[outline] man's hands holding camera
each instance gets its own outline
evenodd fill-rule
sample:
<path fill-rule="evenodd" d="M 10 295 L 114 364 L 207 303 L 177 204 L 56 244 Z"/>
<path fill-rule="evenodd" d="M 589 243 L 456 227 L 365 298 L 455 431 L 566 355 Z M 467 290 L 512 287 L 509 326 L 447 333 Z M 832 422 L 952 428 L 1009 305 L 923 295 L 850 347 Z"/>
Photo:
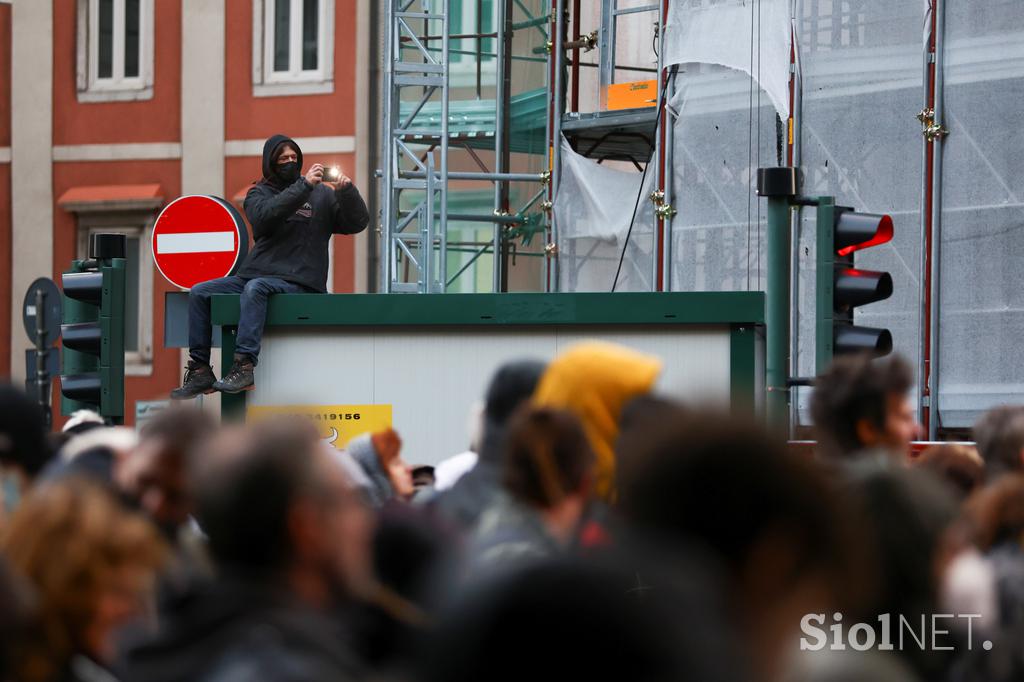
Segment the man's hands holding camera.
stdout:
<path fill-rule="evenodd" d="M 352 184 L 352 180 L 344 174 L 338 166 L 333 166 L 326 169 L 325 173 L 326 175 L 325 184 L 326 184 L 334 189 L 344 188 Z"/>
<path fill-rule="evenodd" d="M 304 176 L 307 182 L 314 187 L 323 181 L 324 171 L 323 164 L 315 163 L 309 169 Z"/>
<path fill-rule="evenodd" d="M 352 180 L 342 172 L 340 168 L 336 166 L 325 168 L 322 164 L 314 163 L 305 174 L 305 178 L 310 185 L 315 186 L 322 183 L 334 189 L 343 188 L 352 184 Z"/>

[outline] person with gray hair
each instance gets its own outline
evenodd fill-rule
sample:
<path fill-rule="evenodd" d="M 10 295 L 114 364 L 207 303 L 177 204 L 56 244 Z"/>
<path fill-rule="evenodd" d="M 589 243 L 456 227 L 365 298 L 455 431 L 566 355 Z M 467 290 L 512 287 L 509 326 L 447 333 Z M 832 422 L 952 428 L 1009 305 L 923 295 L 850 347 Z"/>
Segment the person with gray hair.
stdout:
<path fill-rule="evenodd" d="M 987 479 L 991 480 L 1004 474 L 1024 471 L 1024 406 L 1001 406 L 988 411 L 977 421 L 973 428 L 973 435 L 976 442 L 978 451 L 985 463 Z"/>
<path fill-rule="evenodd" d="M 174 680 L 203 680 L 207 682 L 311 680 L 345 681 L 364 678 L 360 662 L 345 643 L 346 632 L 336 618 L 336 611 L 372 586 L 369 543 L 373 520 L 334 456 L 323 445 L 311 423 L 283 417 L 244 427 L 225 427 L 200 447 L 195 487 L 196 517 L 207 538 L 217 575 L 212 582 L 199 582 L 165 611 L 157 635 L 128 652 L 121 670 L 124 681 L 167 682 Z"/>

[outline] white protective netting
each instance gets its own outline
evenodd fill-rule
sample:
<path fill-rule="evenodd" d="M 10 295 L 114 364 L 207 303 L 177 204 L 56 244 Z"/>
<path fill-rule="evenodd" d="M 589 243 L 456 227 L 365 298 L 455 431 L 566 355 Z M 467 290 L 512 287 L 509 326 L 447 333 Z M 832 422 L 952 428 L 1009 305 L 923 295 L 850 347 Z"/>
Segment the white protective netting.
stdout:
<path fill-rule="evenodd" d="M 672 205 L 679 211 L 672 223 L 672 289 L 678 291 L 735 291 L 764 289 L 765 213 L 755 193 L 756 169 L 761 165 L 777 165 L 776 111 L 765 96 L 758 108 L 751 78 L 741 71 L 714 65 L 686 65 L 676 74 L 677 92 L 670 104 L 678 116 L 674 124 Z"/>
<path fill-rule="evenodd" d="M 674 131 L 672 182 L 672 204 L 680 211 L 673 221 L 671 238 L 672 258 L 671 285 L 674 290 L 689 291 L 759 290 L 763 288 L 764 214 L 754 192 L 757 167 L 778 164 L 781 151 L 779 123 L 789 117 L 790 0 L 681 0 L 671 3 L 665 38 L 665 63 L 677 65 L 671 102 Z"/>
<path fill-rule="evenodd" d="M 867 212 L 891 214 L 896 232 L 892 242 L 857 254 L 857 268 L 891 272 L 895 289 L 892 298 L 856 310 L 856 323 L 891 330 L 895 349 L 916 367 L 920 354 L 922 142 L 921 126 L 916 117 L 923 104 L 922 76 L 924 4 L 867 0 L 853 4 L 822 0 L 801 0 L 798 4 L 797 32 L 804 80 L 801 130 L 804 195 L 834 195 L 838 204 Z M 815 223 L 813 210 L 804 210 L 800 236 L 799 371 L 805 376 L 814 374 Z"/>
<path fill-rule="evenodd" d="M 1024 100 L 1024 7 L 1019 0 L 952 0 L 946 5 L 945 62 L 945 123 L 951 132 L 944 142 L 940 275 L 939 408 L 942 425 L 950 427 L 969 427 L 984 410 L 999 403 L 1020 403 L 1024 392 L 1024 365 L 1018 362 L 1024 330 L 1024 288 L 1020 283 L 1021 263 L 1024 258 L 1024 157 L 1020 141 L 1018 115 Z"/>
<path fill-rule="evenodd" d="M 745 73 L 757 81 L 783 119 L 789 116 L 789 80 L 791 20 L 790 0 L 674 0 L 670 4 L 665 36 L 665 65 L 682 64 L 706 64 L 722 66 Z"/>
<path fill-rule="evenodd" d="M 891 329 L 896 350 L 917 367 L 921 345 L 923 150 L 921 126 L 916 117 L 924 102 L 923 68 L 927 3 L 870 0 L 672 0 L 665 38 L 665 64 L 677 64 L 672 109 L 672 205 L 679 211 L 671 224 L 671 288 L 686 291 L 761 289 L 764 281 L 764 212 L 753 192 L 755 168 L 778 164 L 787 131 L 779 126 L 789 114 L 790 39 L 795 38 L 802 77 L 802 114 L 798 129 L 805 195 L 833 195 L 839 204 L 894 217 L 894 242 L 858 254 L 857 267 L 891 272 L 895 284 L 892 298 L 857 310 L 857 323 Z M 1024 156 L 1020 152 L 1015 114 L 1024 100 L 1024 13 L 1019 0 L 950 0 L 945 3 L 945 123 L 951 132 L 945 141 L 941 198 L 940 336 L 934 366 L 939 374 L 941 424 L 947 427 L 965 427 L 992 404 L 1019 400 L 1024 388 L 1024 370 L 1004 360 L 1015 355 L 1024 332 L 1024 292 L 1016 276 L 1024 247 Z M 559 210 L 594 217 L 573 222 L 562 242 L 562 290 L 609 290 L 623 233 L 607 226 L 629 224 L 620 215 L 631 210 L 639 177 L 599 180 L 569 151 Z M 799 225 L 798 362 L 800 375 L 814 374 L 815 235 L 814 212 L 806 209 Z M 637 217 L 619 288 L 652 290 L 651 221 Z M 978 339 L 985 339 L 986 352 L 977 352 Z"/>
<path fill-rule="evenodd" d="M 563 138 L 561 153 L 561 176 L 553 207 L 554 216 L 558 230 L 559 266 L 558 287 L 560 291 L 611 291 L 621 256 L 623 260 L 615 291 L 649 291 L 653 289 L 653 209 L 648 197 L 654 186 L 652 172 L 647 174 L 634 220 L 633 213 L 643 176 L 642 172 L 618 170 L 598 163 L 575 153 Z"/>

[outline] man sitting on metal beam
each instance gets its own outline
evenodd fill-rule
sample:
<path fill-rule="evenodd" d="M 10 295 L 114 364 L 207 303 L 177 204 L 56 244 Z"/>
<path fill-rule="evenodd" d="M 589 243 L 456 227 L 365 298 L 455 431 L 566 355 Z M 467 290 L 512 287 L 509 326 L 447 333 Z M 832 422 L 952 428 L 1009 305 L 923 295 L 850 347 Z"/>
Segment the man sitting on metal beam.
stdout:
<path fill-rule="evenodd" d="M 276 293 L 325 293 L 328 272 L 328 250 L 332 234 L 356 234 L 366 228 L 370 218 L 365 203 L 350 179 L 335 168 L 335 177 L 324 180 L 325 167 L 316 162 L 302 175 L 303 155 L 298 145 L 286 135 L 273 135 L 264 145 L 262 165 L 263 177 L 247 192 L 243 208 L 252 228 L 254 246 L 237 274 L 201 283 L 191 289 L 189 299 L 189 334 L 190 358 L 182 386 L 171 392 L 171 398 L 186 399 L 216 391 L 236 393 L 254 388 L 254 368 L 258 361 L 269 296 Z M 212 294 L 241 294 L 241 306 L 235 353 L 230 371 L 218 382 L 209 363 L 212 334 L 210 303 Z"/>

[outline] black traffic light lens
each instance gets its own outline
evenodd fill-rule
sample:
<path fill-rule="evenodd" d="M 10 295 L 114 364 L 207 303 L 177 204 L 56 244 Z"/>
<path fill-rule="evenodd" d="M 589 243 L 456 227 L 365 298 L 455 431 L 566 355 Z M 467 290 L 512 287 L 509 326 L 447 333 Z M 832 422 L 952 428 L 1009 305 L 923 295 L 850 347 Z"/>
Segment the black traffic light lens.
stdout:
<path fill-rule="evenodd" d="M 87 272 L 67 273 L 62 275 L 63 292 L 68 298 L 96 305 L 100 305 L 102 298 L 103 274 L 98 271 L 85 271 Z"/>
<path fill-rule="evenodd" d="M 67 398 L 83 402 L 99 405 L 101 396 L 101 380 L 99 374 L 81 374 L 81 375 L 60 376 L 62 394 Z"/>
<path fill-rule="evenodd" d="M 835 300 L 838 305 L 850 308 L 869 304 L 889 298 L 893 292 L 893 283 L 890 273 L 846 268 L 837 271 L 835 275 Z"/>
<path fill-rule="evenodd" d="M 883 215 L 860 213 L 847 210 L 839 213 L 835 228 L 834 247 L 838 255 L 845 257 L 857 251 L 886 243 L 892 240 L 894 233 L 892 218 L 888 215 Z"/>
<path fill-rule="evenodd" d="M 94 322 L 79 323 L 62 325 L 61 330 L 64 347 L 96 355 L 100 355 L 102 332 L 100 325 Z"/>
<path fill-rule="evenodd" d="M 837 354 L 870 352 L 878 357 L 888 355 L 894 349 L 890 330 L 876 328 L 844 325 L 835 327 L 834 347 Z"/>

